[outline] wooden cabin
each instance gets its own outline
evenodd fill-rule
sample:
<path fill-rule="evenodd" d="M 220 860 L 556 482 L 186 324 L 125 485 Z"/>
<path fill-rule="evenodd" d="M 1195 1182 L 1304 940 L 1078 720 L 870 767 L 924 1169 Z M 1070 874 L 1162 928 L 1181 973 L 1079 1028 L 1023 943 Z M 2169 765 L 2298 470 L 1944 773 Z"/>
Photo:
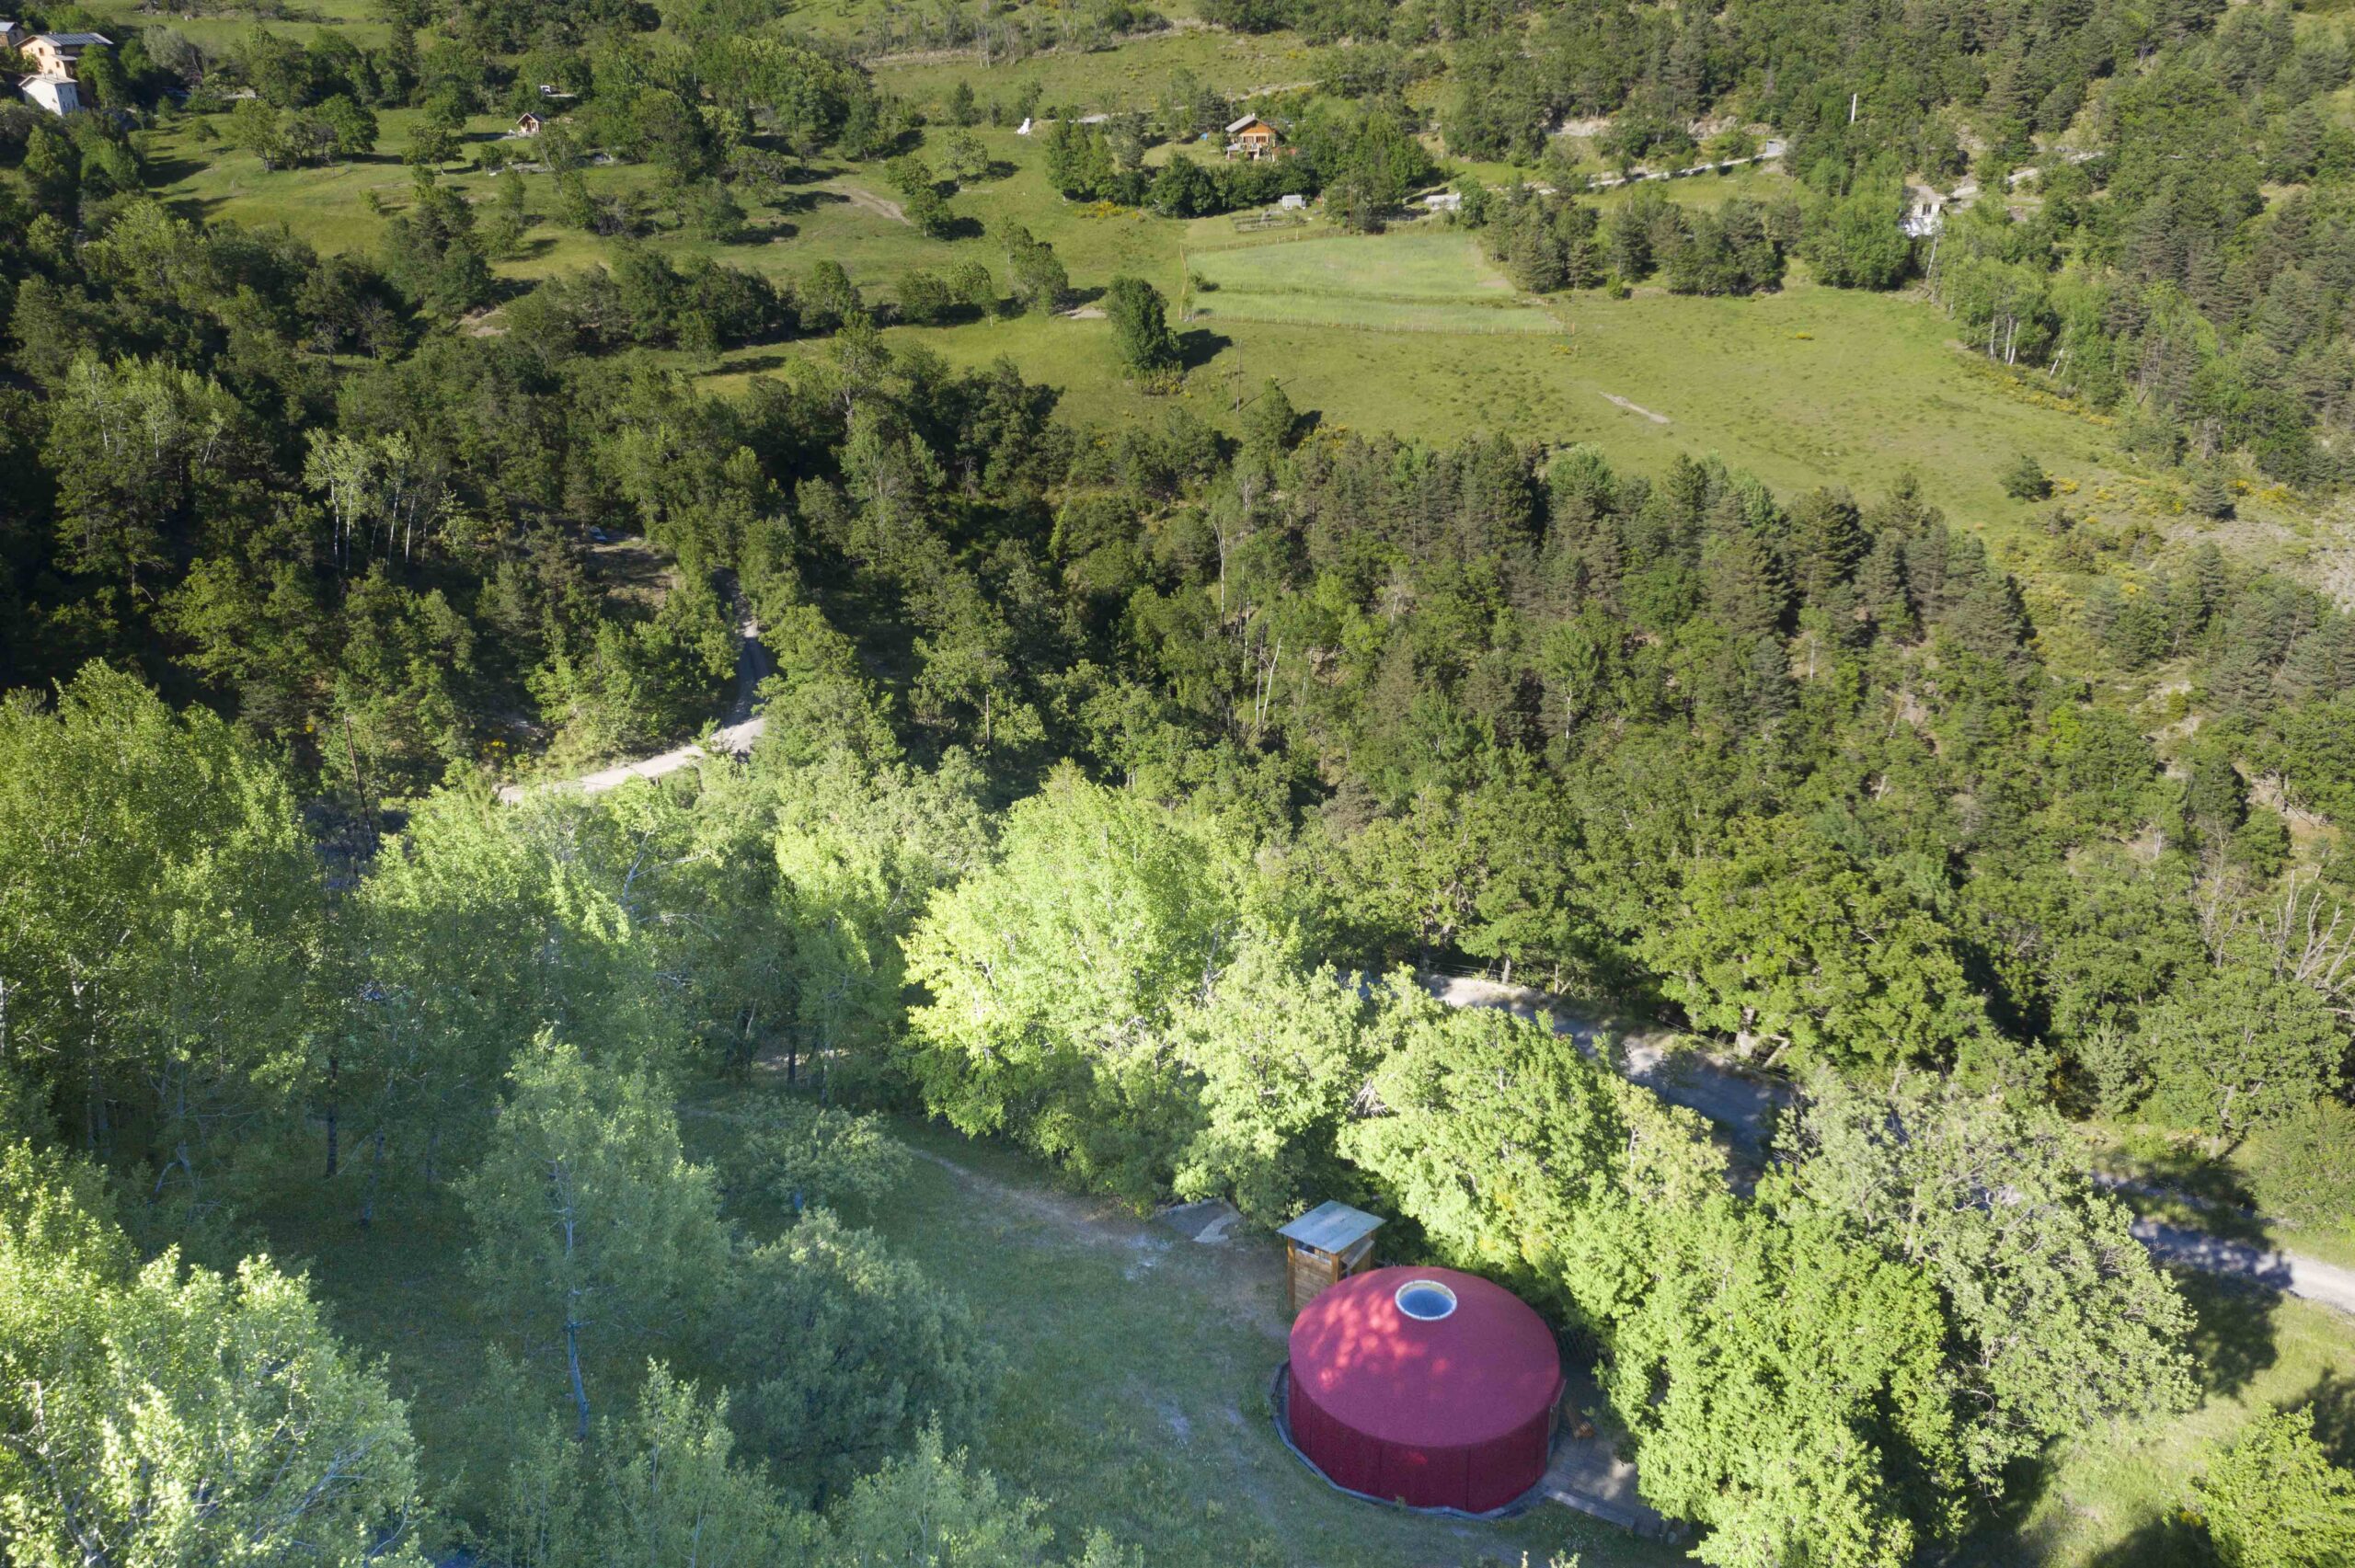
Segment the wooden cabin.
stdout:
<path fill-rule="evenodd" d="M 544 127 L 543 119 L 534 113 L 525 112 L 517 120 L 514 134 L 523 137 L 534 137 L 540 134 Z"/>
<path fill-rule="evenodd" d="M 1371 1265 L 1374 1232 L 1384 1221 L 1338 1201 L 1327 1201 L 1280 1229 L 1287 1249 L 1288 1310 L 1296 1315 L 1323 1290 L 1351 1276 L 1365 1271 Z"/>
<path fill-rule="evenodd" d="M 1260 117 L 1246 115 L 1226 127 L 1229 155 L 1242 155 L 1256 159 L 1275 153 L 1279 143 L 1279 134 L 1275 127 Z"/>

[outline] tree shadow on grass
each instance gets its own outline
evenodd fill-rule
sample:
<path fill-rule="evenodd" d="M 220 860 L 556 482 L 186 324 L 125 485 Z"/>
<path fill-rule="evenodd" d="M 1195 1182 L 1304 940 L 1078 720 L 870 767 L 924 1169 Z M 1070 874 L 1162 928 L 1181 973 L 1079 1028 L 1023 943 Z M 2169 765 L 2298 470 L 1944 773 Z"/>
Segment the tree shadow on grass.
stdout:
<path fill-rule="evenodd" d="M 177 219 L 192 223 L 201 223 L 206 221 L 216 208 L 224 204 L 225 199 L 190 196 L 163 200 L 165 210 Z"/>
<path fill-rule="evenodd" d="M 2039 1502 L 2053 1467 L 2042 1459 L 2028 1459 L 2009 1469 L 2002 1500 L 1985 1522 L 1944 1553 L 1925 1553 L 1918 1562 L 1947 1568 L 2016 1568 L 2063 1561 L 2083 1562 L 2083 1568 L 2219 1568 L 2203 1529 L 2184 1521 L 2174 1508 L 2140 1523 L 2126 1536 L 2082 1558 L 2085 1543 L 2074 1537 L 2087 1512 L 2064 1505 L 2051 1510 L 2033 1526 L 2026 1522 Z"/>
<path fill-rule="evenodd" d="M 144 162 L 145 183 L 151 188 L 170 185 L 193 177 L 211 166 L 203 160 L 181 157 L 150 157 Z"/>
<path fill-rule="evenodd" d="M 2197 1146 L 2184 1142 L 2138 1153 L 2137 1163 L 2142 1167 L 2140 1183 L 2195 1198 L 2202 1207 L 2205 1223 L 2223 1233 L 2238 1233 L 2227 1228 L 2231 1220 L 2244 1222 L 2252 1237 L 2260 1236 L 2255 1198 L 2237 1171 L 2223 1161 L 2207 1157 Z"/>
<path fill-rule="evenodd" d="M 716 373 L 753 375 L 780 370 L 793 361 L 795 356 L 782 352 L 761 353 L 744 357 L 741 349 L 723 356 L 708 368 Z"/>
<path fill-rule="evenodd" d="M 1181 367 L 1192 370 L 1208 364 L 1221 352 L 1234 345 L 1232 339 L 1206 328 L 1195 328 L 1176 334 Z"/>
<path fill-rule="evenodd" d="M 2306 1409 L 2313 1414 L 2315 1437 L 2337 1465 L 2355 1469 L 2355 1382 L 2328 1371 L 2291 1407 Z"/>
<path fill-rule="evenodd" d="M 2273 1316 L 2280 1293 L 2257 1284 L 2180 1273 L 2177 1276 L 2183 1297 L 2196 1317 L 2188 1338 L 2202 1391 L 2213 1395 L 2233 1395 L 2246 1387 L 2254 1377 L 2273 1365 L 2277 1356 Z"/>
<path fill-rule="evenodd" d="M 824 189 L 790 191 L 766 203 L 781 215 L 810 213 L 823 205 L 846 204 L 852 200 L 841 191 Z"/>
<path fill-rule="evenodd" d="M 2147 1522 L 2122 1540 L 2088 1560 L 2086 1568 L 2217 1568 L 2219 1561 L 2204 1530 L 2171 1513 Z"/>

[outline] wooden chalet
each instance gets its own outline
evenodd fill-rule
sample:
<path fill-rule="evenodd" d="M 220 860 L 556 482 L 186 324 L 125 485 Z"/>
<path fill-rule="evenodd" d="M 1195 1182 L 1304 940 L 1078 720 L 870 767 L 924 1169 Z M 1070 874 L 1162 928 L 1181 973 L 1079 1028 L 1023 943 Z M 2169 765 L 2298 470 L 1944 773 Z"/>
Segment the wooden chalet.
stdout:
<path fill-rule="evenodd" d="M 1271 155 L 1279 149 L 1280 136 L 1275 127 L 1262 118 L 1247 114 L 1226 127 L 1228 155 L 1240 155 L 1256 159 Z"/>

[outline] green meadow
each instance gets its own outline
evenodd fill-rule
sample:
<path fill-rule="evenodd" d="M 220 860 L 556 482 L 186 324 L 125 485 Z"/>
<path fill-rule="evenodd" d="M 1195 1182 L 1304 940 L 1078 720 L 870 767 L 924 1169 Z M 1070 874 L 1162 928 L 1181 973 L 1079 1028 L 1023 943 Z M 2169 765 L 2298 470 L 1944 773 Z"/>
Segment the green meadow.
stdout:
<path fill-rule="evenodd" d="M 2028 578 L 2039 612 L 2070 606 L 2074 576 L 2039 568 L 2053 548 L 2038 509 L 2007 498 L 1999 475 L 2025 451 L 2062 481 L 2062 503 L 2108 538 L 2187 542 L 2200 535 L 2181 507 L 2180 480 L 2142 472 L 2120 453 L 2108 426 L 1992 369 L 1952 338 L 1945 317 L 1917 293 L 1877 294 L 1816 286 L 1799 265 L 1781 292 L 1752 299 L 1678 297 L 1649 287 L 1620 301 L 1590 292 L 1537 300 L 1518 294 L 1469 234 L 1443 216 L 1418 217 L 1377 236 L 1345 235 L 1318 217 L 1269 235 L 1245 234 L 1226 216 L 1186 222 L 1063 200 L 1045 181 L 1037 140 L 982 127 L 993 172 L 955 194 L 960 235 L 936 241 L 887 214 L 892 192 L 879 166 L 821 160 L 779 206 L 755 209 L 740 242 L 714 245 L 658 228 L 648 243 L 674 257 L 704 256 L 789 280 L 833 258 L 879 306 L 906 273 L 980 260 L 1003 275 L 1002 225 L 1019 223 L 1057 248 L 1083 301 L 1123 272 L 1154 280 L 1174 307 L 1188 369 L 1178 393 L 1150 395 L 1120 374 L 1108 325 L 1093 319 L 1004 319 L 886 331 L 892 346 L 921 346 L 960 366 L 1005 358 L 1063 392 L 1065 418 L 1104 427 L 1178 407 L 1231 429 L 1242 400 L 1272 376 L 1327 434 L 1387 432 L 1438 442 L 1489 432 L 1557 445 L 1591 441 L 1634 472 L 1654 473 L 1678 454 L 1714 455 L 1784 491 L 1833 484 L 1869 495 L 1915 475 L 1926 494 Z M 383 152 L 339 168 L 264 171 L 253 157 L 205 141 L 185 118 L 146 135 L 166 200 L 189 215 L 289 228 L 325 250 L 368 249 L 407 202 L 411 174 L 398 161 L 413 110 L 383 114 Z M 517 283 L 599 263 L 609 242 L 552 222 L 552 181 L 526 176 L 534 223 L 522 253 L 497 269 Z M 2247 560 L 2293 560 L 2313 546 L 2309 525 L 2284 504 L 2253 495 L 2219 537 Z M 808 339 L 674 362 L 723 392 L 830 349 Z M 1775 172 L 1756 170 L 1668 184 L 1678 200 L 1787 189 Z M 659 211 L 660 176 L 645 165 L 588 169 L 592 191 L 635 191 Z M 477 201 L 488 199 L 490 177 L 457 167 L 442 177 Z M 505 120 L 484 116 L 468 128 L 477 145 L 504 134 Z M 1188 31 L 1167 40 L 1257 47 L 1266 41 Z M 1124 60 L 1151 40 L 1099 58 Z"/>
<path fill-rule="evenodd" d="M 2203 1534 L 2185 1518 L 2186 1478 L 2255 1416 L 2271 1408 L 2313 1408 L 2318 1435 L 2341 1464 L 2355 1459 L 2355 1344 L 2344 1316 L 2322 1306 L 2180 1273 L 2175 1276 L 2198 1315 L 2191 1345 L 2199 1360 L 2200 1399 L 2195 1410 L 2177 1417 L 2099 1426 L 2057 1448 L 2043 1463 L 2016 1479 L 2002 1528 L 1986 1530 L 1947 1559 L 1959 1568 L 2213 1568 L 2215 1559 Z"/>
<path fill-rule="evenodd" d="M 1169 1568 L 1266 1568 L 1304 1560 L 1368 1568 L 1516 1568 L 1575 1554 L 1582 1568 L 1664 1568 L 1684 1557 L 1550 1505 L 1499 1525 L 1450 1521 L 1368 1505 L 1334 1494 L 1283 1449 L 1270 1425 L 1266 1390 L 1285 1352 L 1281 1267 L 1273 1241 L 1246 1231 L 1210 1247 L 1067 1187 L 1025 1154 L 906 1122 L 894 1130 L 920 1154 L 909 1177 L 868 1219 L 934 1279 L 953 1283 L 1007 1360 L 993 1408 L 973 1451 L 1014 1489 L 1039 1495 L 1067 1550 L 1094 1527 L 1147 1545 L 1151 1562 Z M 2355 1438 L 2355 1345 L 2342 1318 L 2312 1304 L 2178 1275 L 2197 1314 L 2200 1402 L 2184 1416 L 2094 1428 L 2016 1474 L 1997 1523 L 1940 1558 L 1961 1568 L 2199 1568 L 2206 1562 L 2179 1516 L 2183 1478 L 2259 1409 L 2314 1402 L 2325 1436 L 2343 1448 Z M 385 1352 L 390 1379 L 429 1449 L 452 1468 L 429 1480 L 445 1496 L 496 1470 L 519 1413 L 475 1411 L 479 1345 L 499 1328 L 475 1306 L 464 1266 L 465 1221 L 445 1188 L 411 1193 L 390 1204 L 370 1230 L 351 1224 L 350 1185 L 301 1183 L 251 1219 L 281 1261 L 306 1266 L 346 1336 Z M 713 1085 L 691 1092 L 680 1110 L 694 1157 L 723 1163 L 740 1134 L 733 1092 Z M 786 1215 L 754 1199 L 739 1215 L 756 1239 L 784 1228 Z M 595 1391 L 602 1408 L 618 1407 L 629 1391 L 608 1383 Z"/>
<path fill-rule="evenodd" d="M 145 0 L 78 0 L 80 6 L 102 18 L 117 18 L 130 26 L 168 29 L 212 51 L 225 52 L 258 29 L 307 44 L 327 31 L 339 32 L 362 48 L 382 48 L 389 34 L 373 0 L 301 0 L 288 6 L 285 17 L 262 20 L 239 7 L 224 7 L 201 15 L 178 13 L 147 4 Z"/>
<path fill-rule="evenodd" d="M 1015 61 L 989 63 L 976 52 L 938 52 L 881 57 L 871 63 L 879 86 L 923 103 L 943 100 L 959 80 L 969 82 L 984 105 L 994 97 L 1010 101 L 1026 83 L 1039 86 L 1042 104 L 1070 106 L 1084 112 L 1144 110 L 1156 104 L 1175 73 L 1187 70 L 1237 100 L 1266 92 L 1310 87 L 1317 82 L 1327 51 L 1309 47 L 1291 33 L 1236 34 L 1184 25 L 1126 40 L 1115 49 L 1086 51 L 1064 47 Z"/>
<path fill-rule="evenodd" d="M 1291 1455 L 1274 1431 L 1267 1391 L 1287 1345 L 1279 1245 L 1262 1233 L 1209 1248 L 1096 1197 L 1071 1193 L 1027 1157 L 911 1123 L 894 1130 L 920 1154 L 909 1177 L 872 1216 L 855 1215 L 971 1304 L 984 1336 L 1005 1356 L 1005 1371 L 971 1452 L 1012 1489 L 1040 1497 L 1063 1550 L 1075 1552 L 1091 1528 L 1144 1544 L 1154 1568 L 1269 1568 L 1313 1560 L 1361 1568 L 1510 1568 L 1577 1555 L 1583 1568 L 1668 1568 L 1683 1555 L 1552 1505 L 1496 1525 L 1454 1521 L 1367 1505 L 1335 1493 Z M 543 1410 L 480 1409 L 481 1345 L 501 1328 L 475 1304 L 465 1266 L 466 1219 L 445 1187 L 406 1194 L 366 1230 L 351 1224 L 349 1185 L 288 1184 L 247 1242 L 309 1273 L 341 1333 L 386 1355 L 388 1376 L 428 1449 L 448 1467 L 427 1480 L 433 1494 L 452 1498 L 504 1465 L 519 1421 L 542 1419 Z M 697 1160 L 724 1162 L 741 1132 L 741 1091 L 706 1086 L 682 1104 L 682 1130 Z M 756 1240 L 784 1230 L 791 1216 L 765 1199 L 750 1199 L 737 1216 Z M 633 1390 L 615 1368 L 592 1391 L 599 1409 L 625 1408 Z"/>
<path fill-rule="evenodd" d="M 1188 251 L 1183 258 L 1189 277 L 1182 298 L 1191 319 L 1240 320 L 1423 332 L 1557 332 L 1559 326 L 1545 308 L 1517 292 L 1502 272 L 1486 260 L 1475 237 L 1461 230 L 1417 231 L 1378 237 L 1318 233 L 1297 240 Z"/>

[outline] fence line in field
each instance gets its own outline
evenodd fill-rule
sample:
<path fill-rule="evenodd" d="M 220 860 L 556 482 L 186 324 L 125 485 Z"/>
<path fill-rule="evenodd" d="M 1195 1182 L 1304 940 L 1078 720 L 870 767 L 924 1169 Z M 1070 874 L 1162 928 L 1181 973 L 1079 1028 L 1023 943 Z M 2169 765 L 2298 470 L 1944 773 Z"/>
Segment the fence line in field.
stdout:
<path fill-rule="evenodd" d="M 1220 253 L 1329 239 L 1357 239 L 1378 240 L 1386 236 L 1373 235 L 1356 235 L 1338 229 L 1307 227 L 1302 232 L 1290 233 L 1272 237 L 1256 237 L 1228 240 L 1218 240 L 1193 245 L 1190 248 L 1197 253 Z M 1283 227 L 1303 228 L 1301 224 Z"/>

